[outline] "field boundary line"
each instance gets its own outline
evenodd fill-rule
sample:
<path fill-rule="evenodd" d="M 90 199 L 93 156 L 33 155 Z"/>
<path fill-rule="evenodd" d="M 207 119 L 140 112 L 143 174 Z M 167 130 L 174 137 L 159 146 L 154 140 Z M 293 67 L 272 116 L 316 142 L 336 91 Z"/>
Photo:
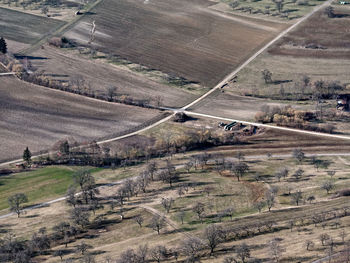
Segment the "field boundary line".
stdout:
<path fill-rule="evenodd" d="M 273 39 L 265 45 L 248 59 L 232 72 L 229 74 L 220 82 L 212 89 L 203 95 L 187 105 L 186 105 L 180 109 L 185 110 L 191 107 L 200 102 L 211 94 L 215 91 L 220 88 L 228 82 L 239 72 L 245 67 L 252 61 L 262 53 L 269 47 L 279 40 L 281 38 L 305 21 L 315 13 L 331 3 L 334 0 L 327 0 L 327 1 L 320 5 L 315 7 L 312 11 L 303 17 L 298 21 L 280 33 Z"/>

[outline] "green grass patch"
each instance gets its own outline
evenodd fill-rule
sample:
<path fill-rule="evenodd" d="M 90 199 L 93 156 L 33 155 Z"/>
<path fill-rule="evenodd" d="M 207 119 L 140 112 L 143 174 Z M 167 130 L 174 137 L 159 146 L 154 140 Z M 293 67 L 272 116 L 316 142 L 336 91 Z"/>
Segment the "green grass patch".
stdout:
<path fill-rule="evenodd" d="M 73 175 L 75 170 L 68 167 L 48 167 L 28 172 L 24 172 L 0 177 L 0 210 L 8 208 L 8 197 L 16 193 L 22 193 L 26 194 L 29 200 L 28 204 L 32 204 L 47 200 L 64 195 L 69 187 L 73 182 Z M 95 168 L 91 169 L 92 173 L 100 171 L 100 168 Z"/>

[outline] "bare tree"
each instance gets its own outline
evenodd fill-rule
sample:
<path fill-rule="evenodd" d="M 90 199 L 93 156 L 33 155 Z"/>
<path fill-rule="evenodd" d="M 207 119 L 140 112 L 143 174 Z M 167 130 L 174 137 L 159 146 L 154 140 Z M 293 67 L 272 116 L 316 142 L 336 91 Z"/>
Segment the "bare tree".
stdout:
<path fill-rule="evenodd" d="M 335 188 L 335 186 L 333 182 L 331 181 L 327 181 L 325 182 L 321 185 L 321 189 L 327 190 L 326 191 L 328 195 L 330 191 Z"/>
<path fill-rule="evenodd" d="M 254 202 L 254 206 L 257 210 L 258 208 L 259 213 L 261 213 L 261 211 L 264 207 L 266 204 L 264 201 L 260 201 L 255 203 Z"/>
<path fill-rule="evenodd" d="M 322 246 L 325 246 L 326 244 L 326 240 L 327 242 L 330 238 L 330 236 L 328 234 L 324 233 L 320 235 L 319 238 L 322 244 Z"/>
<path fill-rule="evenodd" d="M 113 86 L 108 86 L 106 92 L 107 90 L 107 96 L 109 101 L 113 101 L 113 100 L 116 95 L 117 87 Z"/>
<path fill-rule="evenodd" d="M 337 172 L 334 170 L 330 170 L 326 172 L 328 173 L 326 174 L 328 174 L 332 179 L 335 174 Z"/>
<path fill-rule="evenodd" d="M 293 150 L 292 154 L 295 159 L 300 163 L 304 160 L 305 156 L 304 152 L 301 150 L 303 149 L 297 148 Z"/>
<path fill-rule="evenodd" d="M 249 170 L 249 166 L 244 162 L 239 162 L 237 163 L 233 163 L 231 167 L 231 171 L 234 173 L 238 180 L 239 182 L 240 180 L 240 178 L 244 176 Z"/>
<path fill-rule="evenodd" d="M 160 234 L 160 230 L 165 227 L 165 221 L 166 223 L 165 217 L 162 217 L 158 215 L 154 215 L 151 220 L 150 226 L 153 230 L 157 231 L 158 234 Z"/>
<path fill-rule="evenodd" d="M 22 205 L 23 203 L 27 203 L 28 201 L 28 200 L 27 196 L 23 193 L 18 193 L 13 195 L 8 198 L 8 203 L 11 211 L 16 213 L 19 219 L 21 213 L 22 213 L 23 208 Z"/>
<path fill-rule="evenodd" d="M 307 197 L 307 201 L 311 204 L 314 200 L 315 202 L 315 196 L 311 195 Z"/>
<path fill-rule="evenodd" d="M 186 171 L 187 169 L 188 174 L 193 166 L 193 162 L 191 161 L 189 161 L 185 163 L 185 167 L 184 167 Z"/>
<path fill-rule="evenodd" d="M 345 237 L 346 239 L 347 234 L 344 229 L 339 233 L 339 236 L 342 240 L 343 244 L 345 241 Z"/>
<path fill-rule="evenodd" d="M 208 245 L 210 249 L 210 254 L 213 254 L 214 250 L 222 240 L 222 233 L 223 231 L 221 227 L 214 224 L 210 224 L 205 230 L 204 235 L 207 241 L 208 241 Z"/>
<path fill-rule="evenodd" d="M 271 211 L 271 208 L 274 206 L 275 202 L 275 195 L 273 193 L 269 192 L 267 192 L 265 196 L 266 200 L 266 204 L 268 208 L 269 211 Z"/>
<path fill-rule="evenodd" d="M 200 221 L 202 222 L 202 219 L 205 208 L 204 204 L 200 202 L 198 202 L 193 206 L 192 210 L 195 214 L 196 213 Z"/>
<path fill-rule="evenodd" d="M 262 76 L 265 82 L 265 84 L 271 83 L 272 81 L 272 74 L 269 70 L 265 69 L 262 71 Z"/>
<path fill-rule="evenodd" d="M 76 191 L 74 186 L 70 186 L 67 191 L 66 198 L 66 203 L 74 207 L 77 205 L 78 201 L 76 197 Z"/>
<path fill-rule="evenodd" d="M 315 245 L 313 241 L 311 240 L 306 240 L 305 242 L 306 248 L 308 251 L 314 248 L 314 244 Z"/>
<path fill-rule="evenodd" d="M 250 254 L 250 250 L 247 244 L 245 243 L 241 243 L 243 244 L 238 245 L 235 250 L 235 254 L 236 253 L 238 258 L 240 258 L 243 263 L 245 263 L 247 259 L 249 259 L 251 255 Z"/>
<path fill-rule="evenodd" d="M 186 215 L 184 210 L 182 210 L 178 213 L 178 217 L 181 221 L 181 224 L 184 224 L 184 220 L 185 216 Z"/>
<path fill-rule="evenodd" d="M 161 203 L 163 207 L 167 212 L 168 214 L 170 210 L 174 202 L 175 201 L 171 198 L 162 198 Z"/>
<path fill-rule="evenodd" d="M 144 219 L 142 215 L 139 214 L 135 216 L 134 219 L 134 220 L 140 227 L 141 228 L 144 221 Z"/>
<path fill-rule="evenodd" d="M 181 244 L 181 248 L 182 252 L 187 258 L 188 262 L 194 262 L 200 258 L 200 252 L 203 247 L 204 247 L 203 242 L 202 240 L 197 237 L 192 237 L 185 239 Z"/>
<path fill-rule="evenodd" d="M 149 249 L 147 244 L 143 245 L 139 245 L 139 246 L 136 253 L 137 261 L 137 263 L 143 263 L 147 262 L 147 256 L 149 252 Z"/>
<path fill-rule="evenodd" d="M 297 207 L 299 205 L 300 201 L 302 201 L 303 198 L 302 193 L 299 189 L 297 192 L 291 194 L 291 195 L 292 200 L 296 203 Z"/>
<path fill-rule="evenodd" d="M 159 263 L 161 260 L 166 258 L 167 254 L 167 250 L 165 246 L 159 245 L 150 250 L 150 254 L 151 256 L 155 261 Z"/>
<path fill-rule="evenodd" d="M 89 248 L 92 248 L 92 246 L 87 244 L 83 241 L 79 244 L 78 244 L 76 248 L 78 252 L 79 251 L 83 256 L 86 253 Z"/>
<path fill-rule="evenodd" d="M 235 213 L 235 208 L 232 206 L 227 208 L 224 210 L 225 215 L 229 216 L 231 221 L 233 220 L 233 216 Z"/>
<path fill-rule="evenodd" d="M 275 260 L 274 261 L 278 263 L 281 256 L 284 251 L 285 250 L 281 247 L 280 242 L 278 239 L 272 239 L 269 243 L 269 248 L 271 257 Z"/>
<path fill-rule="evenodd" d="M 146 170 L 146 172 L 150 174 L 150 177 L 153 182 L 154 179 L 154 175 L 157 170 L 157 163 L 155 162 L 151 162 L 147 165 Z"/>
<path fill-rule="evenodd" d="M 298 180 L 303 176 L 304 172 L 304 170 L 300 168 L 299 167 L 297 171 L 294 171 L 296 172 L 292 175 L 297 179 L 295 180 Z"/>

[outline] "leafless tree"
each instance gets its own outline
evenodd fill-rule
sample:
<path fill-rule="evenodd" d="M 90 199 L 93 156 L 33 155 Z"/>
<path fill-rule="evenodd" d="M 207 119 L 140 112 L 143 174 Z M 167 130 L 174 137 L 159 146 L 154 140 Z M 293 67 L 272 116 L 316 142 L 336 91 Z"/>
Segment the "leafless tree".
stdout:
<path fill-rule="evenodd" d="M 296 203 L 297 207 L 299 205 L 300 201 L 302 201 L 303 198 L 302 193 L 299 189 L 298 191 L 295 191 L 297 192 L 291 194 L 291 196 L 292 200 Z"/>
<path fill-rule="evenodd" d="M 330 170 L 326 172 L 328 173 L 326 174 L 328 174 L 332 179 L 335 174 L 337 172 L 334 170 Z"/>
<path fill-rule="evenodd" d="M 184 220 L 185 216 L 186 215 L 184 210 L 182 210 L 178 213 L 178 217 L 181 221 L 181 224 L 184 224 Z"/>
<path fill-rule="evenodd" d="M 146 172 L 150 174 L 150 177 L 153 182 L 154 179 L 154 174 L 157 170 L 157 163 L 155 162 L 151 162 L 147 165 L 146 170 Z"/>
<path fill-rule="evenodd" d="M 191 161 L 189 161 L 185 163 L 185 167 L 183 167 L 187 170 L 188 174 L 193 166 L 193 162 Z"/>
<path fill-rule="evenodd" d="M 280 242 L 278 239 L 273 239 L 269 242 L 269 246 L 270 254 L 274 261 L 278 263 L 280 258 L 285 250 L 281 247 Z"/>
<path fill-rule="evenodd" d="M 86 253 L 89 248 L 92 248 L 92 246 L 87 244 L 83 241 L 84 242 L 80 242 L 82 243 L 78 244 L 76 248 L 77 250 L 78 251 L 83 255 Z"/>
<path fill-rule="evenodd" d="M 109 101 L 113 101 L 113 100 L 116 95 L 117 87 L 113 86 L 108 86 L 106 92 L 107 90 L 107 96 Z"/>
<path fill-rule="evenodd" d="M 274 206 L 275 202 L 275 195 L 273 193 L 269 192 L 267 192 L 265 196 L 266 201 L 266 205 L 267 205 L 269 211 L 271 211 L 271 208 Z"/>
<path fill-rule="evenodd" d="M 249 260 L 250 256 L 250 250 L 247 244 L 245 243 L 241 243 L 243 244 L 238 245 L 235 250 L 235 254 L 236 253 L 238 258 L 240 258 L 243 263 L 245 263 L 248 258 Z"/>
<path fill-rule="evenodd" d="M 335 186 L 333 182 L 331 181 L 327 181 L 323 183 L 321 187 L 322 189 L 326 190 L 326 191 L 328 195 L 330 191 L 335 188 Z"/>
<path fill-rule="evenodd" d="M 167 256 L 167 250 L 165 246 L 159 245 L 150 250 L 150 254 L 153 259 L 157 262 L 159 263 L 161 260 L 166 258 Z"/>
<path fill-rule="evenodd" d="M 238 180 L 239 182 L 240 180 L 240 178 L 244 176 L 249 170 L 249 166 L 244 162 L 239 162 L 237 163 L 233 163 L 231 167 L 231 171 L 234 173 Z"/>
<path fill-rule="evenodd" d="M 74 186 L 70 186 L 67 191 L 66 198 L 66 200 L 67 204 L 68 204 L 74 207 L 77 205 L 78 201 L 76 197 L 76 191 Z"/>
<path fill-rule="evenodd" d="M 205 208 L 204 204 L 200 202 L 198 202 L 193 206 L 192 210 L 195 214 L 196 213 L 200 221 L 202 222 L 202 219 Z"/>
<path fill-rule="evenodd" d="M 151 220 L 150 226 L 153 230 L 157 231 L 158 234 L 160 234 L 160 230 L 165 227 L 165 222 L 166 222 L 165 218 L 158 215 L 154 215 Z"/>
<path fill-rule="evenodd" d="M 147 244 L 143 245 L 139 245 L 138 249 L 137 249 L 136 254 L 137 262 L 135 263 L 143 263 L 147 262 L 147 256 L 149 252 L 149 249 Z"/>
<path fill-rule="evenodd" d="M 185 239 L 181 244 L 181 250 L 183 254 L 187 257 L 187 261 L 190 262 L 194 262 L 200 258 L 200 252 L 204 246 L 203 241 L 197 237 L 192 237 Z"/>
<path fill-rule="evenodd" d="M 254 206 L 257 210 L 258 208 L 259 213 L 261 213 L 261 211 L 264 207 L 266 204 L 264 201 L 260 201 L 255 203 L 254 202 Z"/>
<path fill-rule="evenodd" d="M 341 237 L 343 244 L 345 241 L 345 237 L 346 239 L 347 234 L 344 229 L 342 230 L 341 231 L 339 234 L 340 239 Z"/>
<path fill-rule="evenodd" d="M 292 175 L 297 179 L 295 180 L 298 180 L 303 176 L 304 172 L 304 170 L 300 168 Z"/>
<path fill-rule="evenodd" d="M 330 238 L 330 236 L 328 234 L 324 233 L 320 235 L 319 238 L 322 244 L 322 246 L 325 246 L 326 244 L 326 240 L 327 242 Z"/>
<path fill-rule="evenodd" d="M 235 208 L 232 206 L 227 208 L 224 210 L 225 215 L 229 216 L 231 221 L 233 220 L 233 216 L 235 213 Z"/>
<path fill-rule="evenodd" d="M 141 228 L 144 221 L 144 219 L 142 215 L 139 214 L 135 216 L 134 219 L 134 220 L 140 227 Z"/>
<path fill-rule="evenodd" d="M 303 149 L 297 148 L 293 150 L 292 154 L 295 159 L 300 163 L 304 160 L 305 156 L 304 152 L 301 150 Z"/>
<path fill-rule="evenodd" d="M 168 214 L 174 202 L 175 201 L 171 198 L 162 198 L 161 203 L 163 207 L 167 212 Z"/>
<path fill-rule="evenodd" d="M 210 249 L 210 254 L 213 254 L 215 248 L 219 245 L 222 240 L 222 233 L 223 231 L 221 227 L 214 224 L 210 224 L 205 230 L 204 235 L 208 243 L 208 245 Z"/>
<path fill-rule="evenodd" d="M 262 76 L 265 82 L 265 84 L 271 83 L 272 81 L 272 74 L 269 70 L 265 69 L 262 71 Z"/>
<path fill-rule="evenodd" d="M 305 242 L 306 248 L 308 251 L 314 248 L 314 244 L 315 245 L 313 241 L 311 240 L 306 240 Z"/>
<path fill-rule="evenodd" d="M 315 196 L 311 195 L 307 197 L 307 201 L 311 204 L 315 199 Z"/>
<path fill-rule="evenodd" d="M 18 218 L 20 217 L 20 213 L 21 214 L 23 209 L 22 204 L 28 202 L 28 200 L 27 196 L 23 193 L 18 193 L 13 195 L 8 198 L 8 203 L 11 211 L 15 212 L 16 213 Z"/>

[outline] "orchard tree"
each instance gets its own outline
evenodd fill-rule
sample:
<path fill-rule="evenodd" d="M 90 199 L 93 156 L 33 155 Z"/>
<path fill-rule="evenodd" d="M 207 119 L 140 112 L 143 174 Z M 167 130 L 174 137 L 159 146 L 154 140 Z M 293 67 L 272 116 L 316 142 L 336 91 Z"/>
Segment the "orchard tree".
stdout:
<path fill-rule="evenodd" d="M 327 181 L 323 183 L 321 187 L 322 189 L 326 190 L 326 191 L 328 195 L 330 191 L 335 188 L 335 186 L 333 182 L 331 181 Z"/>
<path fill-rule="evenodd" d="M 205 230 L 205 232 L 204 234 L 207 241 L 208 241 L 208 245 L 210 249 L 210 254 L 213 254 L 214 250 L 223 239 L 223 234 L 222 236 L 223 231 L 221 227 L 214 224 L 210 224 Z"/>
<path fill-rule="evenodd" d="M 265 84 L 271 83 L 272 81 L 272 73 L 268 70 L 266 69 L 262 71 L 262 76 L 265 82 Z"/>
<path fill-rule="evenodd" d="M 23 193 L 18 193 L 9 197 L 8 200 L 9 206 L 11 211 L 16 213 L 19 219 L 21 213 L 23 209 L 22 204 L 28 202 L 28 200 L 27 196 Z"/>

